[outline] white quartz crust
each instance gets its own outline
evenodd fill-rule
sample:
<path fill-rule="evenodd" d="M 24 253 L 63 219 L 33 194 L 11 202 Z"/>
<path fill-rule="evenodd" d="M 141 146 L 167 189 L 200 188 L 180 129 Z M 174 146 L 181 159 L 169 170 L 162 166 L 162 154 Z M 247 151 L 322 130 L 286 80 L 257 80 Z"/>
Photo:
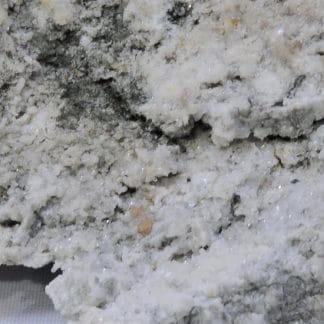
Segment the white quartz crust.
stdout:
<path fill-rule="evenodd" d="M 147 0 L 1 0 L 0 9 L 0 264 L 40 267 L 51 262 L 63 273 L 47 286 L 46 291 L 59 311 L 72 323 L 96 324 L 101 323 L 179 324 L 200 323 L 222 324 L 301 323 L 319 324 L 324 322 L 324 21 L 324 0 L 254 0 L 199 0 L 195 1 Z"/>

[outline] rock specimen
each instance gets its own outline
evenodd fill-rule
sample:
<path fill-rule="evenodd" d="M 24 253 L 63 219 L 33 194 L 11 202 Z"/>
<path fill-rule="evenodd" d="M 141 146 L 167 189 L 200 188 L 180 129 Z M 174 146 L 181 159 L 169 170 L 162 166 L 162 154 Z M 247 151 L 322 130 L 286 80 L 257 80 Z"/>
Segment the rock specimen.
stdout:
<path fill-rule="evenodd" d="M 241 323 L 324 323 L 324 148 L 324 0 L 227 0 L 174 1 L 170 0 L 2 0 L 0 6 L 0 140 L 0 264 L 39 267 L 52 262 L 62 273 L 46 289 L 57 309 L 73 323 Z"/>

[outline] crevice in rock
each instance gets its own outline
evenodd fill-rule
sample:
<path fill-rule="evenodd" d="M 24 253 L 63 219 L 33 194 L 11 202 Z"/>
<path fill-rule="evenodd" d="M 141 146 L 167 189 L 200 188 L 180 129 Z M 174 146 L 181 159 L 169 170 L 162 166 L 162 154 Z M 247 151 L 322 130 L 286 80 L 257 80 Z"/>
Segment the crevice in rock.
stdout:
<path fill-rule="evenodd" d="M 220 81 L 216 81 L 214 82 L 206 82 L 202 84 L 200 88 L 203 89 L 211 89 L 223 86 L 223 83 Z"/>
<path fill-rule="evenodd" d="M 295 79 L 292 86 L 291 87 L 288 91 L 287 94 L 287 98 L 292 98 L 295 94 L 296 90 L 300 87 L 306 78 L 306 76 L 304 75 L 300 75 L 295 78 Z"/>
<path fill-rule="evenodd" d="M 324 118 L 318 120 L 315 120 L 313 123 L 313 132 L 315 131 L 320 127 L 324 125 Z"/>
<path fill-rule="evenodd" d="M 172 261 L 176 261 L 181 262 L 191 258 L 193 254 L 193 252 L 194 251 L 190 250 L 189 251 L 181 253 L 175 253 L 171 256 L 170 260 Z"/>
<path fill-rule="evenodd" d="M 229 202 L 229 206 L 227 210 L 229 209 L 230 210 L 226 212 L 226 215 L 223 215 L 220 220 L 220 224 L 214 232 L 217 236 L 221 234 L 226 230 L 230 228 L 234 223 L 239 222 L 244 222 L 246 217 L 245 215 L 241 214 L 237 214 L 236 211 L 237 208 L 241 202 L 241 198 L 239 194 L 234 193 L 230 199 Z"/>
<path fill-rule="evenodd" d="M 220 235 L 223 231 L 224 230 L 225 230 L 231 226 L 233 224 L 229 223 L 225 226 L 221 225 L 222 226 L 219 226 L 217 230 L 214 232 L 218 235 Z"/>
<path fill-rule="evenodd" d="M 271 106 L 274 107 L 283 107 L 283 99 L 281 99 L 277 101 Z"/>
<path fill-rule="evenodd" d="M 195 26 L 199 25 L 200 21 L 200 19 L 198 18 L 193 21 L 193 26 Z"/>
<path fill-rule="evenodd" d="M 118 205 L 116 205 L 112 213 L 106 213 L 107 216 L 101 219 L 101 222 L 104 223 L 109 224 L 114 222 L 118 219 L 118 215 L 121 214 L 125 214 L 125 210 Z"/>
<path fill-rule="evenodd" d="M 242 82 L 243 80 L 243 78 L 239 75 L 233 75 L 235 76 L 231 76 L 230 79 L 232 82 L 236 82 L 234 81 L 238 82 Z"/>
<path fill-rule="evenodd" d="M 199 314 L 200 316 L 201 311 L 200 307 L 193 306 L 190 310 L 188 314 L 184 316 L 183 317 L 182 319 L 176 322 L 176 324 L 189 324 L 200 323 L 199 318 Z"/>
<path fill-rule="evenodd" d="M 186 126 L 186 130 L 175 134 L 173 135 L 167 135 L 168 138 L 175 143 L 180 146 L 182 146 L 181 145 L 185 147 L 186 142 L 195 140 L 201 136 L 202 136 L 207 133 L 210 133 L 212 128 L 209 124 L 204 121 L 203 122 L 203 117 L 196 121 L 195 120 L 192 115 L 191 117 L 190 115 L 188 123 Z"/>
<path fill-rule="evenodd" d="M 1 95 L 8 90 L 10 90 L 8 89 L 12 86 L 11 85 L 9 82 L 4 82 L 0 87 L 0 91 Z"/>
<path fill-rule="evenodd" d="M 21 110 L 22 111 L 19 111 L 15 117 L 17 119 L 18 119 L 25 115 L 25 111 Z"/>
<path fill-rule="evenodd" d="M 274 152 L 274 157 L 277 159 L 278 163 L 278 164 L 280 167 L 281 168 L 285 168 L 283 163 L 280 157 L 275 153 Z"/>
<path fill-rule="evenodd" d="M 309 38 L 313 41 L 318 42 L 324 39 L 324 32 L 320 32 L 317 34 L 315 34 Z"/>
<path fill-rule="evenodd" d="M 13 220 L 9 219 L 6 219 L 8 220 L 4 220 L 0 221 L 0 225 L 1 227 L 10 228 L 17 226 L 15 225 L 20 225 L 21 223 L 22 222 Z"/>
<path fill-rule="evenodd" d="M 116 205 L 116 207 L 114 209 L 114 215 L 118 213 L 123 214 L 126 212 L 118 205 Z"/>
<path fill-rule="evenodd" d="M 168 181 L 178 176 L 180 174 L 177 172 L 175 173 L 169 173 L 168 175 L 164 176 L 157 176 L 154 180 L 150 182 L 151 185 L 155 185 L 162 184 L 164 186 L 166 185 L 165 181 Z"/>
<path fill-rule="evenodd" d="M 309 158 L 307 157 L 305 157 L 305 158 L 299 161 L 294 165 L 293 165 L 289 168 L 292 170 L 299 168 L 308 168 L 310 166 L 310 162 L 311 163 Z"/>
<path fill-rule="evenodd" d="M 119 196 L 123 197 L 128 196 L 126 197 L 131 196 L 137 192 L 137 188 L 136 187 L 132 187 L 127 185 L 124 183 L 121 184 L 127 188 L 126 191 L 122 192 Z"/>
<path fill-rule="evenodd" d="M 161 250 L 162 250 L 167 247 L 171 245 L 177 238 L 178 240 L 178 237 L 176 236 L 172 237 L 164 237 L 161 241 L 160 245 L 158 249 Z"/>
<path fill-rule="evenodd" d="M 241 199 L 240 195 L 239 195 L 235 193 L 232 196 L 231 200 L 230 201 L 230 212 L 231 216 L 235 217 L 235 211 L 237 206 L 241 203 Z"/>
<path fill-rule="evenodd" d="M 182 142 L 183 140 L 190 141 L 197 139 L 200 136 L 206 133 L 210 133 L 212 127 L 201 119 L 194 121 L 193 126 L 188 134 L 185 135 L 177 138 L 175 140 L 177 143 L 177 140 L 184 144 L 186 143 Z"/>
<path fill-rule="evenodd" d="M 258 144 L 266 143 L 281 142 L 292 143 L 301 142 L 308 139 L 308 137 L 307 136 L 303 134 L 299 136 L 295 137 L 287 137 L 279 135 L 269 135 L 262 139 L 259 138 L 254 136 L 252 132 L 251 132 L 249 136 L 247 138 L 239 139 L 234 139 L 231 143 L 231 145 L 236 145 L 240 144 L 244 142 L 248 142 Z"/>
<path fill-rule="evenodd" d="M 307 139 L 307 136 L 305 135 L 301 135 L 297 137 L 293 138 L 292 137 L 288 137 L 277 135 L 269 135 L 262 141 L 270 143 L 271 142 L 288 142 L 286 143 L 293 142 L 301 142 Z"/>

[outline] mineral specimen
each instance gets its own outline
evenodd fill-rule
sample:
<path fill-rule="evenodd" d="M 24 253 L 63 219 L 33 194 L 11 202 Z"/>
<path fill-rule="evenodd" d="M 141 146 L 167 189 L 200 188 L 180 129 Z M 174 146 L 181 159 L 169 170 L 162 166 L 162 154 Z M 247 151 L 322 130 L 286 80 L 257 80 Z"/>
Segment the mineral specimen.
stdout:
<path fill-rule="evenodd" d="M 324 56 L 324 0 L 256 0 L 199 0 L 195 1 L 151 0 L 2 0 L 0 6 L 0 264 L 39 267 L 51 263 L 63 272 L 47 286 L 46 291 L 59 311 L 72 323 L 225 323 L 323 323 L 324 319 Z"/>

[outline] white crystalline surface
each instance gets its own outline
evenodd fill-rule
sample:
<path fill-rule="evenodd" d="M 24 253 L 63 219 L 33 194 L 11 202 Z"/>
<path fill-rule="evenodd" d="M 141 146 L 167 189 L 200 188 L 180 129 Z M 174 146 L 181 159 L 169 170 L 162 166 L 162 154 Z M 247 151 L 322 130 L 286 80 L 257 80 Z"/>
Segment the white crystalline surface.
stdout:
<path fill-rule="evenodd" d="M 63 272 L 45 288 L 58 310 L 72 323 L 180 323 L 324 323 L 324 318 L 324 25 L 324 2 L 320 0 L 254 0 L 199 0 L 195 1 L 147 0 L 114 1 L 110 0 L 2 0 L 0 6 L 0 263 L 40 267 L 49 263 Z"/>

